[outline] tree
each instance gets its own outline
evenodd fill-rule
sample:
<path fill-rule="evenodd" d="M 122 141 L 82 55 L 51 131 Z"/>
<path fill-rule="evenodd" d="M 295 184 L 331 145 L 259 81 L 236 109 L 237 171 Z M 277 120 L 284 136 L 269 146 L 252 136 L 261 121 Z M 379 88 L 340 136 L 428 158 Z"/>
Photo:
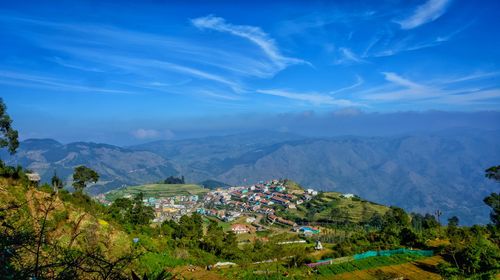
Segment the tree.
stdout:
<path fill-rule="evenodd" d="M 484 199 L 485 203 L 492 208 L 490 215 L 491 222 L 498 227 L 500 227 L 500 194 L 498 193 L 492 193 Z"/>
<path fill-rule="evenodd" d="M 18 131 L 12 128 L 12 120 L 7 113 L 7 108 L 2 99 L 0 97 L 0 135 L 1 133 L 0 140 L 0 148 L 8 147 L 10 154 L 14 154 L 19 146 L 18 135 Z"/>
<path fill-rule="evenodd" d="M 73 186 L 77 192 L 82 192 L 88 183 L 93 182 L 91 183 L 96 183 L 99 179 L 99 174 L 95 171 L 85 166 L 79 166 L 74 169 L 73 180 Z"/>
<path fill-rule="evenodd" d="M 58 190 L 63 188 L 63 182 L 57 175 L 55 171 L 54 170 L 54 174 L 52 178 L 51 179 L 51 184 L 53 188 L 54 192 L 58 192 Z"/>
<path fill-rule="evenodd" d="M 134 198 L 133 203 L 133 207 L 131 208 L 130 215 L 130 222 L 134 225 L 148 225 L 153 218 L 155 217 L 154 210 L 153 208 L 148 206 L 144 205 L 143 200 L 144 196 L 142 192 L 139 192 Z"/>
<path fill-rule="evenodd" d="M 500 228 L 500 193 L 491 193 L 490 195 L 483 200 L 486 204 L 492 208 L 490 215 L 491 222 L 499 228 Z M 500 165 L 496 166 L 494 166 L 489 168 L 485 170 L 485 176 L 498 182 L 500 182 Z"/>
<path fill-rule="evenodd" d="M 500 182 L 500 165 L 496 166 L 494 166 L 489 168 L 485 170 L 485 177 L 489 178 Z"/>
<path fill-rule="evenodd" d="M 448 226 L 451 227 L 457 227 L 459 224 L 459 218 L 456 216 L 454 216 L 448 219 Z"/>

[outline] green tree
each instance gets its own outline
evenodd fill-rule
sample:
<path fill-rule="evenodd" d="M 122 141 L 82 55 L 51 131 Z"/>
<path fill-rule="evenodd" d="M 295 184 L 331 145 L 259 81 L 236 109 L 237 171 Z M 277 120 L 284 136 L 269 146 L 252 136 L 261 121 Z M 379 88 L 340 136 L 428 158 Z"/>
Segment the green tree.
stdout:
<path fill-rule="evenodd" d="M 88 183 L 96 183 L 99 179 L 99 174 L 95 171 L 85 166 L 79 166 L 74 169 L 73 180 L 73 186 L 77 192 L 82 192 L 85 187 L 86 187 Z"/>
<path fill-rule="evenodd" d="M 500 227 L 500 194 L 498 193 L 492 193 L 484 199 L 485 203 L 492 208 L 490 215 L 491 223 L 497 227 Z"/>
<path fill-rule="evenodd" d="M 485 176 L 490 179 L 497 180 L 495 181 L 500 181 L 500 165 L 496 166 L 494 166 L 489 168 L 485 170 Z"/>
<path fill-rule="evenodd" d="M 2 99 L 0 97 L 0 135 L 1 133 L 0 140 L 0 148 L 7 147 L 10 154 L 14 154 L 19 146 L 18 135 L 18 131 L 12 128 L 12 120 L 7 113 L 7 108 Z"/>
<path fill-rule="evenodd" d="M 489 206 L 493 209 L 492 210 L 490 214 L 490 218 L 493 225 L 496 225 L 497 228 L 500 228 L 500 193 L 491 193 L 488 197 L 484 198 L 484 202 Z M 494 166 L 489 168 L 485 170 L 485 176 L 498 182 L 500 182 L 500 165 L 496 166 Z"/>
<path fill-rule="evenodd" d="M 54 192 L 58 192 L 58 190 L 63 188 L 63 182 L 57 175 L 55 171 L 54 170 L 54 174 L 52 178 L 51 179 L 51 184 L 53 188 Z"/>
<path fill-rule="evenodd" d="M 143 200 L 144 197 L 142 192 L 141 192 L 134 197 L 133 206 L 130 211 L 130 222 L 134 225 L 148 225 L 150 222 L 154 217 L 154 212 L 153 208 L 148 206 L 144 205 Z"/>
<path fill-rule="evenodd" d="M 448 226 L 451 227 L 457 227 L 459 224 L 459 218 L 456 216 L 454 216 L 448 219 Z"/>

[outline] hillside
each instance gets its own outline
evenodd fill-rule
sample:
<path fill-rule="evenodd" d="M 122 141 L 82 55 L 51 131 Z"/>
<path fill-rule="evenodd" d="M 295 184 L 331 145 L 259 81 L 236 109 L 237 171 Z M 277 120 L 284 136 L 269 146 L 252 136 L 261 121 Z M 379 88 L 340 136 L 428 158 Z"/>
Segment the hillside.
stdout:
<path fill-rule="evenodd" d="M 171 175 L 183 174 L 189 182 L 217 181 L 232 185 L 248 184 L 271 178 L 290 178 L 303 185 L 322 190 L 356 194 L 371 201 L 403 207 L 409 211 L 432 212 L 438 209 L 444 213 L 443 219 L 456 214 L 464 224 L 487 223 L 488 212 L 481 199 L 496 189 L 493 183 L 486 180 L 482 174 L 485 169 L 500 162 L 500 131 L 460 130 L 450 130 L 441 132 L 379 137 L 364 137 L 350 136 L 330 138 L 308 138 L 286 133 L 259 132 L 234 135 L 170 141 L 160 141 L 124 148 L 104 144 L 76 143 L 64 145 L 52 140 L 27 140 L 22 142 L 18 154 L 11 158 L 4 152 L 0 155 L 9 164 L 20 164 L 42 174 L 43 181 L 48 181 L 55 170 L 69 181 L 74 166 L 83 164 L 95 169 L 102 175 L 99 184 L 88 189 L 94 194 L 122 187 L 160 181 Z"/>
<path fill-rule="evenodd" d="M 298 221 L 304 223 L 322 224 L 335 223 L 351 222 L 356 223 L 369 221 L 368 220 L 376 214 L 383 215 L 390 209 L 386 206 L 380 205 L 358 198 L 359 197 L 347 198 L 343 197 L 342 194 L 333 192 L 326 192 L 311 200 L 300 205 L 297 205 L 297 209 L 287 209 L 286 211 L 280 212 L 280 215 L 287 217 L 289 219 Z"/>
<path fill-rule="evenodd" d="M 153 153 L 145 151 L 136 151 L 111 145 L 79 142 L 65 145 L 50 139 L 30 139 L 22 141 L 14 158 L 4 151 L 0 152 L 0 157 L 8 164 L 15 165 L 19 164 L 26 168 L 40 173 L 43 182 L 49 182 L 54 172 L 70 184 L 73 169 L 80 165 L 85 165 L 97 171 L 100 175 L 100 180 L 97 185 L 91 186 L 88 191 L 92 193 L 100 193 L 126 185 L 131 185 L 162 180 L 170 175 L 178 174 L 168 161 Z"/>
<path fill-rule="evenodd" d="M 257 132 L 252 139 L 238 138 L 241 142 L 234 143 L 235 136 L 213 138 L 158 142 L 151 146 L 145 144 L 132 149 L 152 151 L 167 157 L 179 172 L 193 182 L 211 178 L 232 184 L 243 184 L 273 178 L 290 178 L 305 186 L 309 186 L 327 191 L 354 193 L 372 201 L 403 207 L 410 211 L 433 212 L 438 208 L 444 213 L 444 217 L 456 215 L 466 224 L 478 222 L 485 223 L 488 219 L 488 212 L 482 201 L 483 197 L 495 190 L 496 186 L 481 175 L 485 169 L 500 162 L 499 131 L 451 130 L 434 133 L 380 137 L 342 137 L 315 139 L 291 137 L 277 142 L 257 144 L 255 139 L 261 139 Z"/>
<path fill-rule="evenodd" d="M 148 185 L 133 186 L 122 188 L 115 190 L 109 192 L 105 195 L 108 201 L 113 201 L 117 198 L 122 197 L 132 197 L 141 192 L 143 193 L 145 197 L 156 197 L 154 198 L 163 197 L 179 196 L 192 195 L 201 195 L 207 193 L 210 189 L 206 189 L 199 185 L 191 184 L 146 184 Z"/>

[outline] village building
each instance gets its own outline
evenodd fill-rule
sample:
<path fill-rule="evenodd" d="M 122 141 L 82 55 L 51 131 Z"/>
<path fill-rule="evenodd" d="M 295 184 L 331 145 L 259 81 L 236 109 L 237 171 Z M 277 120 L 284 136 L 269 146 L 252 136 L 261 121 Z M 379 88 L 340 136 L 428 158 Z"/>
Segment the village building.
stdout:
<path fill-rule="evenodd" d="M 231 230 L 236 234 L 241 234 L 250 232 L 247 226 L 242 224 L 235 224 L 231 226 Z"/>

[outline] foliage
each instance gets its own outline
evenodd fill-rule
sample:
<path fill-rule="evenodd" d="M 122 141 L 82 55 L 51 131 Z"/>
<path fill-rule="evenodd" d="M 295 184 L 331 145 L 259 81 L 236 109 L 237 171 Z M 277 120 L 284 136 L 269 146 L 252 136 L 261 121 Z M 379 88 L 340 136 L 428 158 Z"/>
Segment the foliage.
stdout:
<path fill-rule="evenodd" d="M 490 218 L 493 225 L 500 229 L 500 193 L 492 193 L 488 196 L 484 200 L 485 203 L 492 208 L 490 215 Z"/>
<path fill-rule="evenodd" d="M 88 183 L 93 182 L 91 183 L 96 183 L 99 179 L 99 174 L 95 171 L 85 166 L 79 166 L 74 169 L 73 180 L 73 186 L 77 192 L 82 192 Z"/>
<path fill-rule="evenodd" d="M 54 174 L 51 179 L 51 184 L 54 190 L 54 191 L 58 191 L 58 190 L 63 188 L 64 186 L 62 179 L 60 179 L 57 175 L 55 171 L 54 170 Z"/>
<path fill-rule="evenodd" d="M 493 166 L 485 170 L 485 177 L 498 181 L 500 181 L 500 165 L 496 166 Z"/>
<path fill-rule="evenodd" d="M 383 266 L 391 265 L 400 264 L 420 259 L 423 258 L 420 256 L 404 254 L 399 254 L 392 256 L 384 256 L 372 257 L 360 260 L 353 261 L 344 263 L 318 267 L 317 273 L 323 276 L 340 274 L 342 273 L 373 268 Z"/>
<path fill-rule="evenodd" d="M 153 208 L 148 206 L 144 205 L 143 198 L 143 194 L 139 193 L 132 200 L 127 198 L 122 198 L 115 200 L 108 210 L 108 214 L 114 219 L 118 221 L 123 225 L 139 226 L 140 225 L 149 225 L 150 221 L 154 218 L 154 212 Z"/>
<path fill-rule="evenodd" d="M 173 176 L 169 176 L 169 177 L 165 179 L 163 183 L 166 184 L 185 184 L 185 180 L 184 176 L 182 176 L 179 178 Z"/>
<path fill-rule="evenodd" d="M 10 154 L 14 154 L 19 146 L 18 135 L 18 131 L 12 127 L 12 120 L 7 113 L 7 108 L 2 99 L 0 97 L 0 148 L 7 147 Z"/>

